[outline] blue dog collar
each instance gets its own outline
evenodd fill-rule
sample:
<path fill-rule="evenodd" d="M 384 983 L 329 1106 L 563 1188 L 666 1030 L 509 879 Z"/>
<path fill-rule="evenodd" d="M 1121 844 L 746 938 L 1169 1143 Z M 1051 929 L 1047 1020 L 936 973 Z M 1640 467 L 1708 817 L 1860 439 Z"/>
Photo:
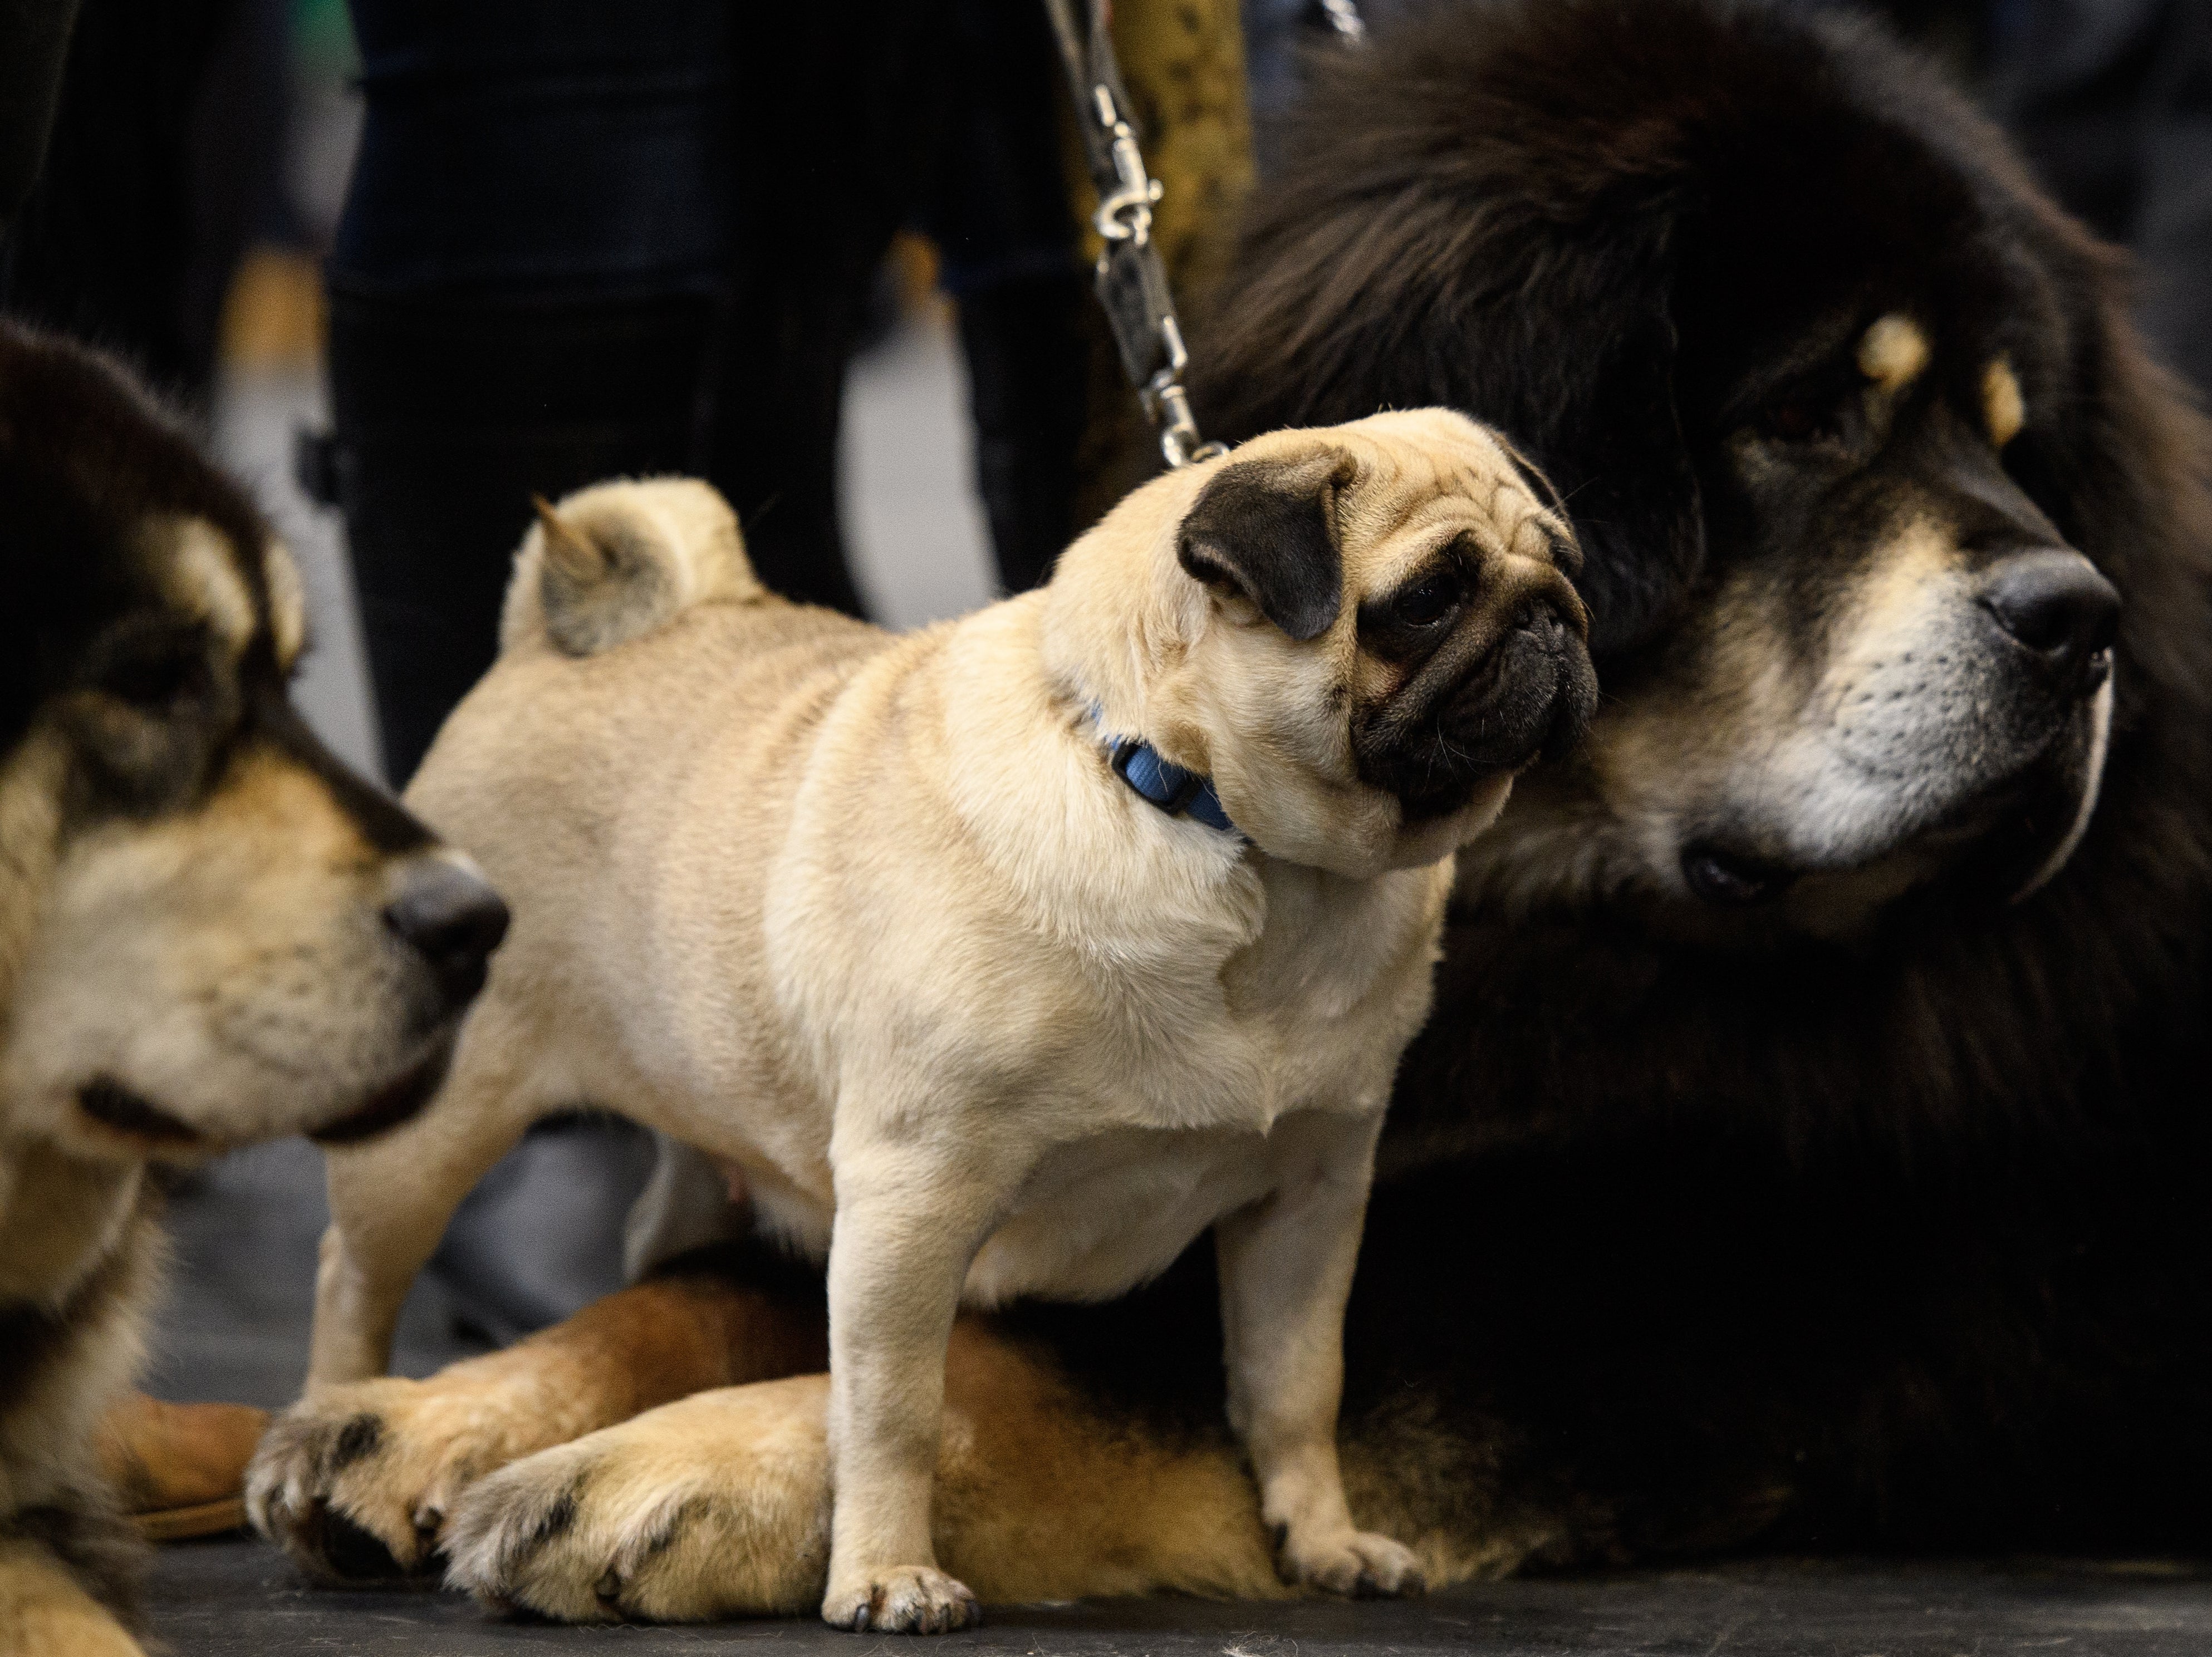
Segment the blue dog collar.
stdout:
<path fill-rule="evenodd" d="M 1218 831 L 1240 834 L 1227 815 L 1210 778 L 1168 762 L 1152 744 L 1137 738 L 1119 738 L 1107 734 L 1112 770 L 1138 795 L 1170 816 L 1188 816 Z M 1094 706 L 1091 718 L 1104 733 L 1100 710 Z"/>

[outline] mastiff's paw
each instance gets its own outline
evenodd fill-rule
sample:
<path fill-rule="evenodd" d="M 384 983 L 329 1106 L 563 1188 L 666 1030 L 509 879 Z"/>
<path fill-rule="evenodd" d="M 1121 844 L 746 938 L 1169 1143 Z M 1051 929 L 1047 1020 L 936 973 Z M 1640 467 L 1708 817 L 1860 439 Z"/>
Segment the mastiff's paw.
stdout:
<path fill-rule="evenodd" d="M 927 1566 L 908 1566 L 883 1570 L 857 1582 L 831 1588 L 822 1603 L 822 1616 L 831 1625 L 857 1632 L 937 1634 L 975 1625 L 981 1620 L 981 1605 L 966 1586 L 945 1572 Z"/>
<path fill-rule="evenodd" d="M 384 1378 L 319 1389 L 277 1417 L 246 1470 L 246 1506 L 252 1524 L 313 1575 L 337 1581 L 434 1576 L 447 1517 L 469 1484 L 543 1442 L 545 1422 L 513 1384 L 440 1375 L 427 1381 Z"/>
<path fill-rule="evenodd" d="M 1392 1597 L 1421 1593 L 1426 1587 L 1424 1574 L 1413 1553 L 1403 1545 L 1378 1533 L 1346 1530 L 1314 1537 L 1293 1537 L 1279 1527 L 1277 1540 L 1278 1571 L 1285 1581 L 1355 1598 Z"/>
<path fill-rule="evenodd" d="M 799 1611 L 819 1599 L 827 1565 L 830 1503 L 825 1433 L 826 1376 L 809 1376 L 702 1393 L 513 1464 L 467 1491 L 447 1530 L 447 1581 L 498 1610 L 522 1610 L 566 1621 L 693 1621 Z"/>

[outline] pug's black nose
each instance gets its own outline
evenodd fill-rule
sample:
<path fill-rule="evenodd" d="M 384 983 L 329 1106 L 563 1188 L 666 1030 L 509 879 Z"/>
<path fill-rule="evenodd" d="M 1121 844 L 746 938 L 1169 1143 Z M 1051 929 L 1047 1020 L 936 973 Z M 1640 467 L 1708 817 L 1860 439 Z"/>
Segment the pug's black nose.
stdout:
<path fill-rule="evenodd" d="M 2110 666 L 2105 656 L 2117 634 L 2120 602 L 2117 590 L 2084 556 L 2070 551 L 2047 549 L 2012 555 L 1995 566 L 1982 594 L 1982 603 L 2007 634 L 2036 655 L 2062 687 L 2084 695 L 2100 685 Z"/>
<path fill-rule="evenodd" d="M 475 997 L 486 980 L 489 956 L 502 940 L 509 925 L 509 910 L 491 886 L 471 868 L 445 856 L 419 858 L 400 879 L 397 891 L 382 913 L 386 926 L 425 957 L 450 1008 L 457 1010 Z"/>

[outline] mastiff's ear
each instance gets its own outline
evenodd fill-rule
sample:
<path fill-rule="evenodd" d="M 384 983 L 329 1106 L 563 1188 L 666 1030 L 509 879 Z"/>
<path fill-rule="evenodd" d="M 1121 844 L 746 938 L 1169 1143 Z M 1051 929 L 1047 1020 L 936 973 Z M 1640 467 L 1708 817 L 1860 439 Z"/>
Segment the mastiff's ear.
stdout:
<path fill-rule="evenodd" d="M 1538 71 L 1492 62 L 1488 30 L 1468 27 L 1460 8 L 1429 6 L 1378 31 L 1366 48 L 1317 63 L 1280 166 L 1247 209 L 1234 267 L 1213 287 L 1206 316 L 1193 326 L 1192 398 L 1206 433 L 1231 440 L 1271 429 L 1348 422 L 1382 410 L 1449 406 L 1513 437 L 1564 494 L 1586 561 L 1575 583 L 1591 611 L 1590 650 L 1604 656 L 1641 646 L 1674 624 L 1705 568 L 1705 503 L 1677 398 L 1676 219 L 1699 198 L 1683 180 L 1692 167 L 1671 137 L 1631 155 L 1579 130 L 1564 138 Z M 1448 84 L 1463 74 L 1469 98 L 1457 104 L 1407 88 Z"/>
<path fill-rule="evenodd" d="M 1335 525 L 1336 495 L 1356 476 L 1357 462 L 1342 450 L 1325 449 L 1309 457 L 1231 461 L 1209 482 L 1179 529 L 1178 562 L 1190 576 L 1216 589 L 1239 593 L 1292 640 L 1306 642 L 1329 630 L 1341 610 L 1342 566 Z"/>

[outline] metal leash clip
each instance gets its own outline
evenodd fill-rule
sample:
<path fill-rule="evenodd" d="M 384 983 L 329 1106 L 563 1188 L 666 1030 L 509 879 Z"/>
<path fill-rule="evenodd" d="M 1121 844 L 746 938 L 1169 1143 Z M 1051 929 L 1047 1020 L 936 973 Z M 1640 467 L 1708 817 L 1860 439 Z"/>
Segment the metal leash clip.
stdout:
<path fill-rule="evenodd" d="M 1162 198 L 1164 185 L 1148 173 L 1134 129 L 1123 112 L 1127 102 L 1107 29 L 1107 0 L 1090 0 L 1085 22 L 1079 22 L 1075 0 L 1044 0 L 1060 46 L 1098 201 L 1091 222 L 1103 244 L 1097 266 L 1097 288 L 1128 377 L 1158 434 L 1162 455 L 1171 470 L 1226 453 L 1226 445 L 1201 440 L 1182 378 L 1188 360 L 1158 250 L 1152 241 L 1153 208 Z"/>
<path fill-rule="evenodd" d="M 1188 360 L 1176 319 L 1171 315 L 1160 319 L 1158 332 L 1169 361 L 1141 390 L 1139 394 L 1149 419 L 1158 427 L 1164 456 L 1170 469 L 1216 458 L 1229 452 L 1227 444 L 1202 440 L 1189 404 L 1188 392 L 1179 378 Z"/>
<path fill-rule="evenodd" d="M 1110 136 L 1110 157 L 1120 187 L 1103 196 L 1091 221 L 1101 237 L 1109 243 L 1126 240 L 1140 248 L 1149 243 L 1152 205 L 1161 199 L 1164 186 L 1148 174 L 1131 128 L 1115 110 L 1109 88 L 1103 85 L 1092 88 L 1099 124 Z"/>

